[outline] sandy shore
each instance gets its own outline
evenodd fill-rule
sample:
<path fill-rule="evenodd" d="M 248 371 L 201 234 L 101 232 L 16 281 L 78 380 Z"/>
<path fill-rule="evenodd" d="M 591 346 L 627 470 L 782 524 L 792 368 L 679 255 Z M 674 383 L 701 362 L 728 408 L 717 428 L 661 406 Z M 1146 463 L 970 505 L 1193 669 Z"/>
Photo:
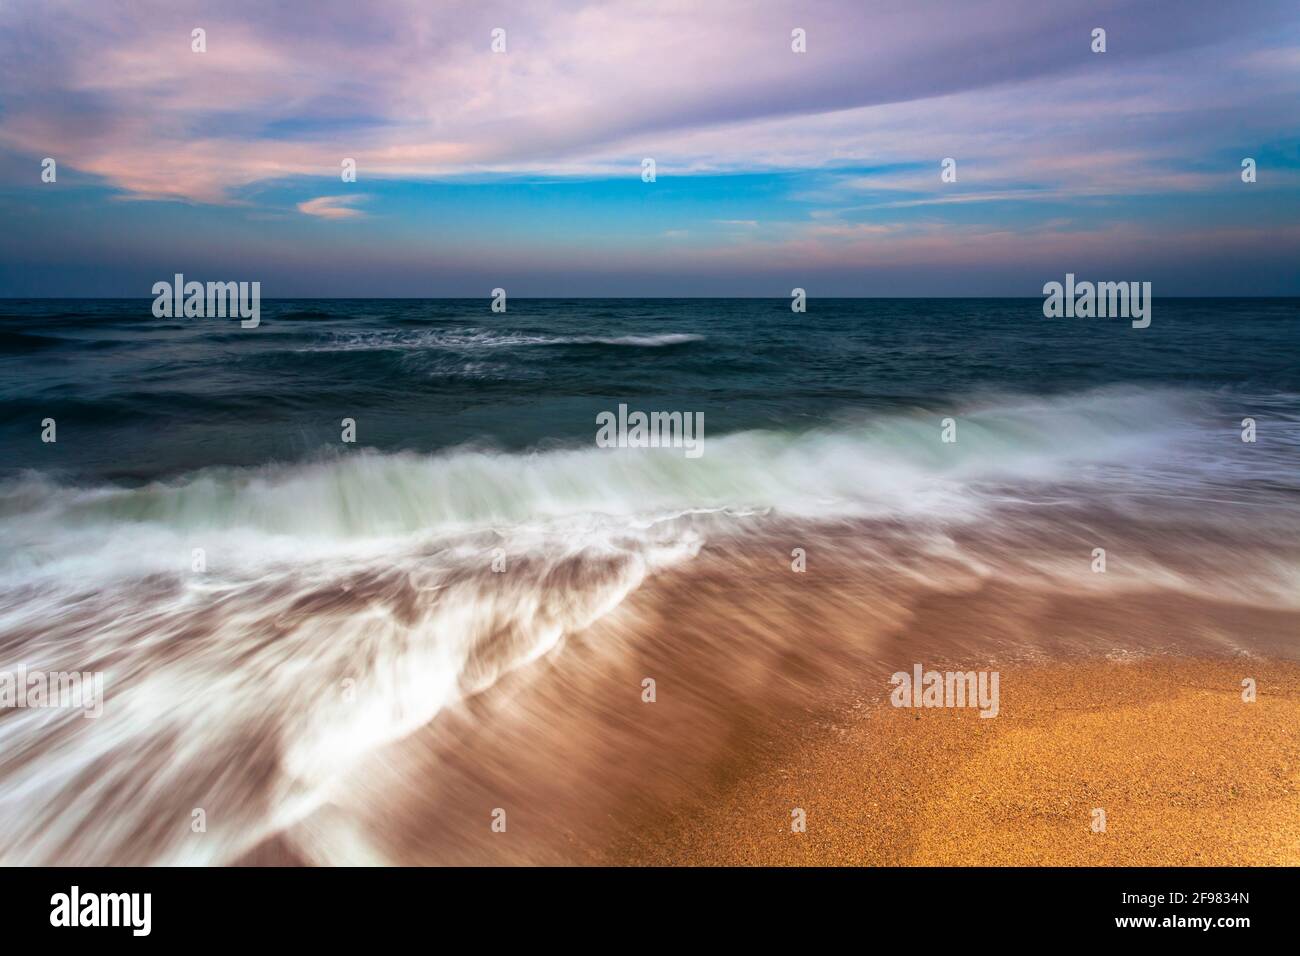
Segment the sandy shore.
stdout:
<path fill-rule="evenodd" d="M 615 857 L 624 864 L 718 865 L 1300 865 L 1300 666 L 1280 662 L 1158 659 L 1134 663 L 1102 662 L 1015 668 L 1001 673 L 1001 712 L 996 719 L 982 719 L 972 710 L 875 707 L 828 728 L 781 759 L 756 763 L 723 791 L 681 807 L 637 833 Z M 1254 677 L 1259 693 L 1253 704 L 1242 701 L 1242 678 Z M 791 832 L 791 809 L 806 811 L 807 832 Z M 1105 811 L 1105 832 L 1092 830 L 1095 808 Z"/>
<path fill-rule="evenodd" d="M 656 577 L 589 629 L 369 759 L 337 787 L 328 805 L 243 858 L 244 863 L 455 865 L 631 865 L 1300 864 L 1300 679 L 1295 611 L 1213 592 L 1218 573 L 1151 587 L 1148 572 L 1095 575 L 1071 555 L 978 541 L 922 550 L 906 535 L 893 544 L 889 528 L 847 528 L 842 535 L 719 543 L 682 568 Z M 998 670 L 1000 715 L 986 720 L 970 709 L 899 709 L 889 705 L 889 674 L 918 664 L 941 670 Z M 792 573 L 789 556 L 793 546 L 809 547 L 809 572 Z M 1177 569 L 1180 554 L 1197 555 L 1174 541 L 1160 566 Z M 795 807 L 806 812 L 807 831 L 790 832 Z M 1242 701 L 1244 678 L 1256 681 L 1257 700 Z M 1105 811 L 1106 832 L 1092 832 L 1095 808 Z M 490 829 L 498 808 L 509 817 L 505 832 Z M 656 681 L 656 701 L 642 699 L 645 679 Z"/>

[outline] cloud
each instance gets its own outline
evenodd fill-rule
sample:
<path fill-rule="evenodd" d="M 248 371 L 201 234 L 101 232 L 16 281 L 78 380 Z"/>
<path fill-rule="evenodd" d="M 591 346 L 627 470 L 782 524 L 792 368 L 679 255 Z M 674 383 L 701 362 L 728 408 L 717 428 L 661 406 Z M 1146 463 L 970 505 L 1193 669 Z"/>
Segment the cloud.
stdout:
<path fill-rule="evenodd" d="M 335 195 L 324 196 L 298 203 L 296 209 L 306 215 L 335 220 L 342 219 L 358 218 L 364 215 L 362 211 L 351 207 L 365 197 L 358 195 Z"/>
<path fill-rule="evenodd" d="M 276 5 L 240 0 L 215 7 L 197 0 L 97 6 L 17 0 L 0 11 L 0 80 L 5 91 L 0 147 L 27 155 L 52 156 L 140 198 L 229 204 L 256 183 L 330 176 L 343 156 L 356 157 L 361 177 L 427 178 L 467 172 L 626 173 L 645 155 L 656 156 L 666 174 L 718 169 L 803 168 L 872 159 L 1002 158 L 1011 170 L 1010 151 L 1042 152 L 1049 145 L 1028 140 L 1036 125 L 1051 124 L 1085 149 L 1101 135 L 1131 137 L 1134 150 L 1162 147 L 1160 126 L 1192 117 L 1198 93 L 1234 105 L 1236 126 L 1251 124 L 1251 83 L 1208 90 L 1195 51 L 1212 44 L 1235 50 L 1238 62 L 1284 66 L 1294 58 L 1294 41 L 1269 56 L 1250 32 L 1294 33 L 1294 7 L 1270 0 L 1252 6 L 1249 18 L 1217 0 L 1117 0 L 1104 10 L 1111 52 L 1095 56 L 1088 47 L 1096 6 L 1083 0 L 985 0 L 976 4 L 917 0 L 779 2 L 670 0 L 605 5 L 559 0 L 523 5 L 495 0 L 375 3 L 358 19 L 353 2 L 320 0 L 307 15 Z M 507 30 L 507 53 L 492 54 L 489 34 L 497 25 Z M 190 30 L 200 24 L 207 31 L 207 53 L 190 51 Z M 1112 109 L 1149 120 L 1116 132 Z M 808 53 L 790 52 L 790 29 L 807 30 Z M 1283 74 L 1281 96 L 1294 91 Z"/>

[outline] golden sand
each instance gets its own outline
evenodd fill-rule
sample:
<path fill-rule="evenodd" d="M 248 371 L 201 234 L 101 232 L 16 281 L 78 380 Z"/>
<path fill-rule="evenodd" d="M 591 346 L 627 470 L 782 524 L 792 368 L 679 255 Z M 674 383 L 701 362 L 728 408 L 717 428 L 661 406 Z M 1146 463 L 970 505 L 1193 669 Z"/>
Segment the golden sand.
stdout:
<path fill-rule="evenodd" d="M 1300 665 L 1243 658 L 1226 661 L 1157 658 L 1136 662 L 1063 663 L 1001 670 L 1001 714 L 982 720 L 974 710 L 893 708 L 887 703 L 810 736 L 792 753 L 770 757 L 741 772 L 721 792 L 707 793 L 646 824 L 617 852 L 615 861 L 628 864 L 785 865 L 1300 865 Z M 1249 676 L 1257 682 L 1257 700 L 1244 702 L 1241 681 Z M 792 832 L 791 811 L 805 810 L 807 832 Z M 1095 808 L 1105 811 L 1105 832 L 1094 832 Z"/>

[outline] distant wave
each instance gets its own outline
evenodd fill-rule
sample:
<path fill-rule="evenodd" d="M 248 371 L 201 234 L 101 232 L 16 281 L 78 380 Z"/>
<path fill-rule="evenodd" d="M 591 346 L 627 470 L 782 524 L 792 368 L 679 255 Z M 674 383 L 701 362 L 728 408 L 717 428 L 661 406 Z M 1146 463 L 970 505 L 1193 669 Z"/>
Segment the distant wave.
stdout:
<path fill-rule="evenodd" d="M 705 336 L 695 334 L 681 333 L 679 334 L 644 335 L 641 336 L 633 335 L 608 338 L 594 337 L 583 337 L 557 340 L 557 344 L 595 344 L 618 345 L 645 347 L 656 347 L 674 345 L 704 340 Z"/>
<path fill-rule="evenodd" d="M 684 344 L 704 340 L 704 335 L 684 333 L 612 336 L 547 336 L 513 332 L 502 332 L 477 328 L 411 332 L 371 331 L 335 334 L 330 340 L 301 347 L 293 351 L 306 352 L 327 352 L 440 349 L 462 351 L 541 346 L 568 346 L 597 345 L 654 348 Z"/>

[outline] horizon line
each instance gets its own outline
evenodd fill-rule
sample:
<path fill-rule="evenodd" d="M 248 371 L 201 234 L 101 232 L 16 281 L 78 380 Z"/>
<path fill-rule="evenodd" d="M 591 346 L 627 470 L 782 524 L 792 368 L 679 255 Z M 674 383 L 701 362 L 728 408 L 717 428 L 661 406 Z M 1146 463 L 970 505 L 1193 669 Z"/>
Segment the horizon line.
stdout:
<path fill-rule="evenodd" d="M 511 295 L 509 301 L 553 301 L 663 300 L 668 301 L 695 300 L 766 300 L 789 301 L 790 296 L 730 295 L 698 296 L 611 295 L 599 296 L 539 296 Z M 262 297 L 262 301 L 338 301 L 361 300 L 410 301 L 472 301 L 481 299 L 492 300 L 491 294 L 471 296 L 393 296 L 371 295 L 337 296 L 284 296 Z M 946 300 L 1042 300 L 1044 294 L 1032 295 L 836 296 L 806 296 L 806 300 L 918 300 L 923 301 Z M 153 295 L 128 296 L 108 295 L 104 296 L 0 296 L 0 301 L 101 301 L 108 300 L 129 301 L 134 300 L 151 301 L 157 297 Z M 1300 299 L 1300 295 L 1285 294 L 1231 295 L 1217 294 L 1213 295 L 1153 295 L 1152 299 Z"/>

